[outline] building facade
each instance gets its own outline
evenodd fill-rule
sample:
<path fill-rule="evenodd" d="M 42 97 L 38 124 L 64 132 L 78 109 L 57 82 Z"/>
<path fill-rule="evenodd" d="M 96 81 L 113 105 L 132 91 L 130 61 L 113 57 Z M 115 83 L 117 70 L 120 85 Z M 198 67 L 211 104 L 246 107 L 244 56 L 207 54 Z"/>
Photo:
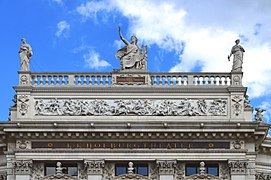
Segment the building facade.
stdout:
<path fill-rule="evenodd" d="M 10 109 L 10 122 L 0 123 L 0 180 L 48 180 L 52 179 L 103 180 L 192 180 L 197 179 L 230 180 L 250 180 L 271 179 L 271 139 L 268 135 L 269 125 L 262 121 L 261 109 L 257 109 L 256 120 L 252 121 L 252 108 L 246 95 L 247 88 L 242 85 L 243 72 L 217 73 L 155 73 L 147 71 L 146 61 L 139 62 L 134 61 L 132 69 L 126 61 L 121 67 L 129 67 L 107 73 L 65 73 L 19 71 L 19 84 L 14 87 L 16 94 L 14 98 L 14 104 Z"/>

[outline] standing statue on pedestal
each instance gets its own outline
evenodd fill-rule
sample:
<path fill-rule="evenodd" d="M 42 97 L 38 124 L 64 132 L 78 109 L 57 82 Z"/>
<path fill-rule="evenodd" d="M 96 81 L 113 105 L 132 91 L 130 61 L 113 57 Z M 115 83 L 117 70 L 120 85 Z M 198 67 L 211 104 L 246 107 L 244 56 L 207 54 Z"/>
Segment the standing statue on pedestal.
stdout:
<path fill-rule="evenodd" d="M 20 47 L 19 53 L 20 59 L 21 72 L 22 71 L 30 71 L 30 60 L 33 54 L 31 46 L 28 44 L 26 42 L 25 38 L 22 38 L 21 40 L 23 44 Z"/>
<path fill-rule="evenodd" d="M 233 60 L 232 72 L 240 72 L 242 71 L 243 57 L 243 53 L 245 52 L 244 48 L 240 45 L 239 46 L 240 40 L 238 39 L 234 42 L 237 44 L 232 47 L 230 55 L 228 57 L 229 62 L 230 60 L 231 55 L 234 55 Z"/>
<path fill-rule="evenodd" d="M 137 40 L 138 40 L 135 36 L 131 36 L 131 43 L 129 42 L 123 37 L 119 26 L 118 30 L 119 32 L 120 39 L 127 45 L 117 51 L 116 57 L 119 58 L 120 58 L 121 70 L 130 69 L 146 69 L 147 57 L 147 47 L 143 45 L 141 49 L 137 44 Z M 144 52 L 142 52 L 142 49 L 144 49 Z"/>

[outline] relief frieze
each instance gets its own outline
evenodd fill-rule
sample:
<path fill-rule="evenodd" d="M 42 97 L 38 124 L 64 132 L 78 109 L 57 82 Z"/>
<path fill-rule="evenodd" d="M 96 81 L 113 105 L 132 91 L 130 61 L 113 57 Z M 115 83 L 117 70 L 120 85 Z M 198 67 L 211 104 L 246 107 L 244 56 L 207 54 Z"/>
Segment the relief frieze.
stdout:
<path fill-rule="evenodd" d="M 94 100 L 82 99 L 62 99 L 54 98 L 50 99 L 35 99 L 34 107 L 36 116 L 125 116 L 129 115 L 140 116 L 227 116 L 227 99 L 187 99 L 171 100 L 165 99 L 161 100 L 157 99 L 120 99 L 116 100 L 110 99 L 103 100 L 99 99 Z"/>

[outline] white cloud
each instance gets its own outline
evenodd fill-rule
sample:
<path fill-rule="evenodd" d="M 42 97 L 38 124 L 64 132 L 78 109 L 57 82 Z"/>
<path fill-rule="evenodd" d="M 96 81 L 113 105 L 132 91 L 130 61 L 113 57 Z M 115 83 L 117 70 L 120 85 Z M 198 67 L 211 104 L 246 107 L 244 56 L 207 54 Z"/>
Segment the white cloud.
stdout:
<path fill-rule="evenodd" d="M 241 44 L 245 47 L 244 63 L 243 67 L 244 75 L 243 81 L 245 86 L 249 86 L 249 94 L 251 98 L 259 97 L 270 94 L 271 84 L 271 47 L 270 43 L 271 35 L 271 26 L 270 22 L 271 16 L 271 12 L 269 9 L 271 6 L 271 0 L 251 1 L 242 0 L 238 1 L 230 0 L 213 1 L 183 0 L 173 0 L 165 1 L 159 0 L 155 1 L 147 0 L 136 0 L 132 4 L 130 0 L 106 0 L 102 1 L 91 1 L 78 7 L 77 10 L 84 18 L 96 17 L 98 12 L 108 13 L 118 11 L 129 20 L 129 32 L 136 35 L 145 43 L 150 45 L 155 44 L 163 49 L 176 52 L 179 56 L 180 61 L 171 68 L 171 71 L 190 71 L 200 64 L 202 71 L 216 72 L 219 71 L 229 72 L 231 70 L 232 62 L 228 62 L 227 57 L 235 40 L 241 36 Z"/>
<path fill-rule="evenodd" d="M 83 56 L 85 62 L 85 66 L 86 68 L 95 69 L 97 70 L 111 66 L 107 61 L 103 60 L 100 59 L 100 55 L 95 51 L 93 50 L 89 50 L 88 53 Z"/>
<path fill-rule="evenodd" d="M 65 21 L 60 21 L 57 25 L 58 30 L 57 31 L 55 35 L 58 37 L 62 36 L 66 37 L 68 32 L 70 29 L 70 24 Z"/>

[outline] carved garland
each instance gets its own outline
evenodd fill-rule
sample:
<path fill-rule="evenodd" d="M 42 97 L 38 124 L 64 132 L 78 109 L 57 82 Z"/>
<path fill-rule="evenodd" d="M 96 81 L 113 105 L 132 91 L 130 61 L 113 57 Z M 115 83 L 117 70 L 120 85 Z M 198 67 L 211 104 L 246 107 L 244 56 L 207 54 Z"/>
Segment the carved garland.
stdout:
<path fill-rule="evenodd" d="M 34 106 L 35 110 L 35 115 L 44 116 L 93 116 L 91 115 L 100 116 L 120 116 L 124 115 L 147 116 L 155 115 L 158 116 L 227 116 L 227 100 L 223 99 L 192 99 L 170 100 L 153 100 L 145 99 L 115 100 L 93 100 L 71 99 L 56 99 L 37 99 Z"/>

